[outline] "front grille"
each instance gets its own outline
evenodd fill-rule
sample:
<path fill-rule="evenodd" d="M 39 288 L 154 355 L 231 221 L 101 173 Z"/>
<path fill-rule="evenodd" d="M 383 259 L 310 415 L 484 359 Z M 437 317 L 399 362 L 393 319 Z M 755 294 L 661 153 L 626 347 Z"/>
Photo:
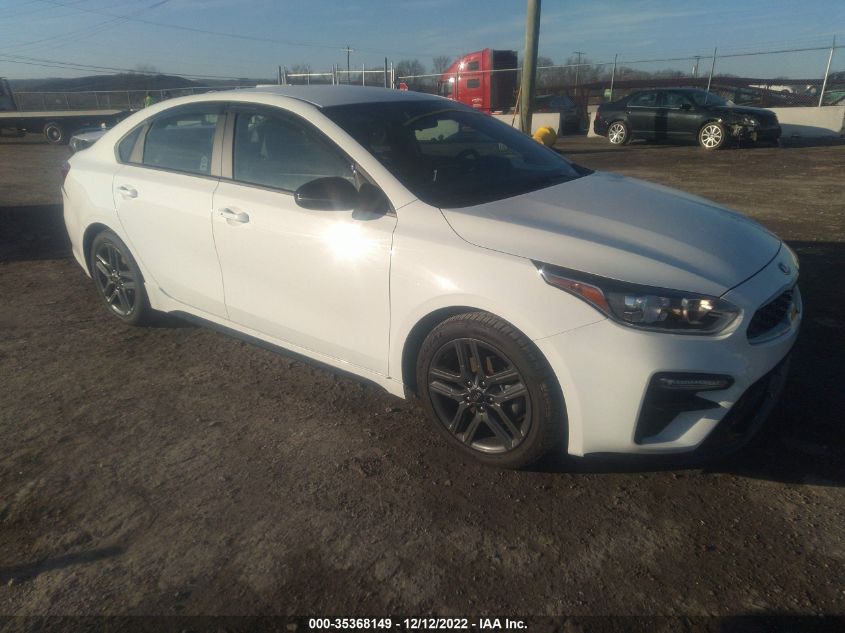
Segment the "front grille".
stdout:
<path fill-rule="evenodd" d="M 782 325 L 788 324 L 788 318 L 789 312 L 793 303 L 794 296 L 797 292 L 797 286 L 787 290 L 764 306 L 757 310 L 750 322 L 747 331 L 747 339 L 753 340 L 765 335 Z"/>

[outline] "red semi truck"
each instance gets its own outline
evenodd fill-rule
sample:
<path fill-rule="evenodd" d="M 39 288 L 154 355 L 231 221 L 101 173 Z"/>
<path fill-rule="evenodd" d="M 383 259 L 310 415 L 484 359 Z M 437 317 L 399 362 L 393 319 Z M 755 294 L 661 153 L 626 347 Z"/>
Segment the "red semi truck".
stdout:
<path fill-rule="evenodd" d="M 513 107 L 516 100 L 517 86 L 517 52 L 487 48 L 480 51 L 469 53 L 456 60 L 438 79 L 438 90 L 440 94 L 488 113 L 503 112 Z"/>

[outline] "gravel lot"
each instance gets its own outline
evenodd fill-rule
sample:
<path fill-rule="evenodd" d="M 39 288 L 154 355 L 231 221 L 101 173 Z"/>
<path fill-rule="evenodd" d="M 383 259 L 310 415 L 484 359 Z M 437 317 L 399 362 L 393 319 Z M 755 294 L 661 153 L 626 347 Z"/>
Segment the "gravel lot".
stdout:
<path fill-rule="evenodd" d="M 444 445 L 417 406 L 320 368 L 173 320 L 145 329 L 126 328 L 108 316 L 83 273 L 70 256 L 61 215 L 59 168 L 69 150 L 28 139 L 0 139 L 0 606 L 0 614 L 248 614 L 349 615 L 492 614 L 786 615 L 845 614 L 845 435 L 843 431 L 845 342 L 845 187 L 845 145 L 741 149 L 710 154 L 691 146 L 641 144 L 612 149 L 604 140 L 567 137 L 559 145 L 578 163 L 676 186 L 739 209 L 783 236 L 801 256 L 806 318 L 783 399 L 768 425 L 747 450 L 703 469 L 556 461 L 530 472 L 502 472 L 474 464 Z"/>

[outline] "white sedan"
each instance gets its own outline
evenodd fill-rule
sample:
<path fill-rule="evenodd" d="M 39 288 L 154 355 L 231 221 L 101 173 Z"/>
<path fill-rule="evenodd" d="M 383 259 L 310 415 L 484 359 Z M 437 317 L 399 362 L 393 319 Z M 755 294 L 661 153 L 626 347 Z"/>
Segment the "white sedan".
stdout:
<path fill-rule="evenodd" d="M 549 452 L 660 454 L 725 450 L 739 446 L 752 435 L 774 403 L 801 320 L 797 257 L 779 238 L 743 216 L 691 195 L 637 180 L 581 168 L 506 125 L 453 101 L 411 92 L 348 86 L 302 86 L 221 92 L 170 100 L 132 115 L 69 161 L 63 188 L 65 220 L 75 256 L 115 318 L 135 326 L 161 312 L 174 313 L 363 377 L 396 395 L 417 394 L 447 442 L 482 461 L 505 467 L 523 467 Z"/>

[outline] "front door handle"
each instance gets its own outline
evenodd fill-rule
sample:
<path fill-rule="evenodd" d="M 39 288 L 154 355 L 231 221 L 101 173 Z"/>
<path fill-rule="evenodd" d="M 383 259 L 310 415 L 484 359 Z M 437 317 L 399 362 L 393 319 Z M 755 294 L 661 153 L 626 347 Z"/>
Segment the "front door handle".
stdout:
<path fill-rule="evenodd" d="M 225 219 L 230 223 L 248 223 L 250 218 L 248 214 L 244 212 L 238 211 L 228 208 L 223 208 L 219 210 L 219 215 Z"/>
<path fill-rule="evenodd" d="M 117 188 L 118 193 L 125 199 L 137 198 L 138 194 L 136 189 L 128 185 L 122 185 Z"/>

